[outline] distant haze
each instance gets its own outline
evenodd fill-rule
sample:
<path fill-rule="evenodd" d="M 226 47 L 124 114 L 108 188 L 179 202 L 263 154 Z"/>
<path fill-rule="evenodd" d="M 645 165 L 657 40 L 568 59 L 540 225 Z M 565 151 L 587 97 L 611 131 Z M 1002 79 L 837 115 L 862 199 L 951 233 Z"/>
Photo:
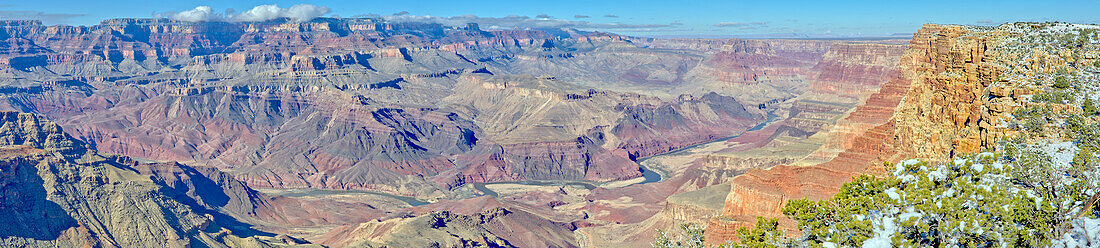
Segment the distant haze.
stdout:
<path fill-rule="evenodd" d="M 951 1 L 941 0 L 919 1 L 871 1 L 857 0 L 835 1 L 646 1 L 618 0 L 596 1 L 566 0 L 551 3 L 495 0 L 473 2 L 436 0 L 414 1 L 360 1 L 342 0 L 305 2 L 279 1 L 262 2 L 244 1 L 148 1 L 136 0 L 92 1 L 57 0 L 53 1 L 29 1 L 0 5 L 0 19 L 40 19 L 46 24 L 91 25 L 104 19 L 128 17 L 133 18 L 161 17 L 189 21 L 259 21 L 277 18 L 289 18 L 296 21 L 307 21 L 316 17 L 375 16 L 397 21 L 424 21 L 448 24 L 476 22 L 489 29 L 573 28 L 649 37 L 777 37 L 800 38 L 891 37 L 913 32 L 925 23 L 988 25 L 1017 21 L 1059 21 L 1081 23 L 1098 23 L 1100 17 L 1093 12 L 1100 8 L 1100 1 Z"/>

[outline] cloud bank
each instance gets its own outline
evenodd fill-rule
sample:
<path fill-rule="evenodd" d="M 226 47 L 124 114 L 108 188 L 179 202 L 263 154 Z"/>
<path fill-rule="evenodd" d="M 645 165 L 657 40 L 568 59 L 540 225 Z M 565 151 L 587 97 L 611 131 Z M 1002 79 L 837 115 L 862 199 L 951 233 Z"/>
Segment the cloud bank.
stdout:
<path fill-rule="evenodd" d="M 252 22 L 258 22 L 271 20 L 283 17 L 292 19 L 299 22 L 312 20 L 312 19 L 331 12 L 330 8 L 309 4 L 298 4 L 285 9 L 281 8 L 276 5 L 261 5 L 237 15 L 231 17 L 237 21 Z"/>
<path fill-rule="evenodd" d="M 170 18 L 175 20 L 192 22 L 213 21 L 217 21 L 222 19 L 222 15 L 214 12 L 210 6 L 198 6 L 196 8 L 172 14 Z"/>
<path fill-rule="evenodd" d="M 299 22 L 305 22 L 321 16 L 330 13 L 331 9 L 327 7 L 308 4 L 298 4 L 287 8 L 282 8 L 276 5 L 262 5 L 256 6 L 249 10 L 238 14 L 232 12 L 232 10 L 227 10 L 223 13 L 216 13 L 211 6 L 198 6 L 193 9 L 179 12 L 169 12 L 156 15 L 156 17 L 166 17 L 174 20 L 192 22 L 214 22 L 218 21 L 239 22 L 259 22 L 268 21 L 280 18 L 289 18 L 294 21 Z"/>

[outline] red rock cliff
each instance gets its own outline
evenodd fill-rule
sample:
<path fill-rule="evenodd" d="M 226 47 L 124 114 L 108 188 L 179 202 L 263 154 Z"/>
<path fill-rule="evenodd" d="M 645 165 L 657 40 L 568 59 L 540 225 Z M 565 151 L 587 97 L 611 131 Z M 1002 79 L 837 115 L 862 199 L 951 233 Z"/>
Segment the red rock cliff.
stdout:
<path fill-rule="evenodd" d="M 812 166 L 796 166 L 782 165 L 763 170 L 753 169 L 734 179 L 721 217 L 712 218 L 706 234 L 708 241 L 716 244 L 734 239 L 736 228 L 754 225 L 754 216 L 782 217 L 781 208 L 788 200 L 805 198 L 813 200 L 827 199 L 837 192 L 842 184 L 856 175 L 868 173 L 881 173 L 881 162 L 895 162 L 902 158 L 946 159 L 949 154 L 975 152 L 999 137 L 999 132 L 989 132 L 980 125 L 982 115 L 990 116 L 983 102 L 984 88 L 996 79 L 999 71 L 993 64 L 983 62 L 989 44 L 980 36 L 969 36 L 967 30 L 961 27 L 932 25 L 928 24 L 915 34 L 900 63 L 900 71 L 897 77 L 885 84 L 861 106 L 844 118 L 830 134 L 828 143 L 810 157 L 825 158 L 827 162 Z M 781 225 L 788 230 L 796 229 L 794 222 L 781 217 Z M 844 78 L 823 73 L 822 78 Z M 851 80 L 859 81 L 858 75 Z"/>

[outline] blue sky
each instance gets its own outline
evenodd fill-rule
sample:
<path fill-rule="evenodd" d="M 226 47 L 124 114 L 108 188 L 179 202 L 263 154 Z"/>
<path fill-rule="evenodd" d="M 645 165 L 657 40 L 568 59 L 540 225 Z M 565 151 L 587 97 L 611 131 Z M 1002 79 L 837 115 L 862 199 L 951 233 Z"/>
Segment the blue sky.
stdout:
<path fill-rule="evenodd" d="M 247 0 L 237 1 L 183 0 L 171 1 L 125 0 L 98 1 L 94 0 L 46 0 L 42 1 L 22 1 L 0 4 L 0 19 L 42 19 L 48 24 L 88 25 L 98 23 L 101 19 L 124 17 L 151 17 L 158 13 L 185 11 L 202 5 L 211 6 L 217 13 L 230 8 L 240 12 L 258 5 L 275 4 L 285 8 L 297 4 L 310 4 L 326 7 L 332 11 L 324 15 L 346 17 L 370 14 L 393 17 L 394 13 L 409 12 L 399 16 L 429 20 L 464 15 L 474 15 L 486 22 L 499 21 L 507 27 L 506 17 L 561 21 L 575 27 L 632 35 L 649 36 L 695 36 L 699 37 L 748 36 L 785 33 L 796 33 L 812 37 L 851 36 L 871 37 L 914 32 L 924 23 L 942 23 L 988 25 L 1014 21 L 1062 21 L 1082 23 L 1100 23 L 1100 1 L 949 1 L 929 0 L 921 1 L 859 0 L 837 1 L 671 1 L 625 0 L 588 1 L 572 0 L 542 1 L 514 1 L 492 0 L 488 1 L 406 0 L 257 1 Z"/>

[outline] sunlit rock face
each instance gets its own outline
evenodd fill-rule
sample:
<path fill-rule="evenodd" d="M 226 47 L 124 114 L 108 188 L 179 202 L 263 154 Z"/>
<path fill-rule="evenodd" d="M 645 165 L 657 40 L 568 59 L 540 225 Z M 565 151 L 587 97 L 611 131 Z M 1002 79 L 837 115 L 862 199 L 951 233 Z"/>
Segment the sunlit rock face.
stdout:
<path fill-rule="evenodd" d="M 827 133 L 828 141 L 806 158 L 810 161 L 824 161 L 778 166 L 763 170 L 751 170 L 733 180 L 722 216 L 711 219 L 714 228 L 708 229 L 708 235 L 718 242 L 733 239 L 736 228 L 753 225 L 754 221 L 749 216 L 781 217 L 780 208 L 790 199 L 825 199 L 834 194 L 845 180 L 857 175 L 882 173 L 881 163 L 907 158 L 919 158 L 934 161 L 944 161 L 953 154 L 973 153 L 994 147 L 997 141 L 1015 132 L 1001 125 L 1011 111 L 1022 104 L 1020 96 L 1034 91 L 1027 87 L 1015 87 L 1002 75 L 1006 61 L 1019 57 L 1010 49 L 995 49 L 1012 43 L 1005 34 L 961 26 L 946 26 L 927 24 L 912 39 L 891 79 Z M 788 229 L 794 229 L 794 223 L 781 218 L 781 225 Z"/>

